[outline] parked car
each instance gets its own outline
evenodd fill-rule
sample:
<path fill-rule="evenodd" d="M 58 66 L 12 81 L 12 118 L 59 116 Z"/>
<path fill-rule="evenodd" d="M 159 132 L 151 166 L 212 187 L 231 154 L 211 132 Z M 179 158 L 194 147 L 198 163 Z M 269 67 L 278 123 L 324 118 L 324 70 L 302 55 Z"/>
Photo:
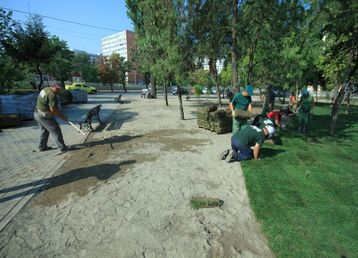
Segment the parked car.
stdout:
<path fill-rule="evenodd" d="M 184 95 L 189 95 L 189 93 L 188 89 L 181 87 L 180 86 L 181 92 L 181 94 Z M 172 92 L 171 90 L 172 95 L 175 95 L 173 96 L 177 95 L 178 91 L 176 90 L 179 88 L 176 87 L 172 88 Z"/>
<path fill-rule="evenodd" d="M 289 97 L 290 95 L 290 91 L 288 90 L 286 90 L 280 87 L 273 87 L 273 91 L 275 95 L 275 97 Z"/>
<path fill-rule="evenodd" d="M 212 89 L 207 87 L 204 87 L 202 90 L 203 94 L 211 94 L 212 93 Z"/>
<path fill-rule="evenodd" d="M 74 83 L 70 85 L 65 85 L 65 89 L 68 90 L 81 90 L 85 91 L 89 94 L 95 94 L 97 91 L 95 87 L 89 86 L 83 83 Z"/>

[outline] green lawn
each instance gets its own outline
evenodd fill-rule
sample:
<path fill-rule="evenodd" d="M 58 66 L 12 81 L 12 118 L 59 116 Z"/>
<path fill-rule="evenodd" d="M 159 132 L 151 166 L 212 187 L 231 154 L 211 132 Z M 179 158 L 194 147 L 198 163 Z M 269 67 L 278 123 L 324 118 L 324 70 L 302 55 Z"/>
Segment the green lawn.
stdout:
<path fill-rule="evenodd" d="M 352 107 L 350 115 L 340 114 L 337 136 L 331 137 L 328 133 L 330 108 L 327 104 L 314 107 L 310 137 L 306 138 L 294 132 L 285 133 L 282 138 L 283 146 L 264 144 L 262 151 L 262 161 L 256 161 L 242 162 L 251 204 L 273 251 L 279 257 L 328 257 L 343 258 L 358 257 L 358 107 Z"/>

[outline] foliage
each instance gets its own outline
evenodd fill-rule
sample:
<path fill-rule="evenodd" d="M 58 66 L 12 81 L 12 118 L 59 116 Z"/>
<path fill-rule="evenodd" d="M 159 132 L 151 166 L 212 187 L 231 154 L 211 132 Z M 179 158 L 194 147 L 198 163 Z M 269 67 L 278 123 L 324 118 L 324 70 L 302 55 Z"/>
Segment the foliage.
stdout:
<path fill-rule="evenodd" d="M 117 70 L 118 74 L 119 74 L 118 81 L 123 87 L 125 91 L 127 91 L 126 86 L 126 78 L 127 74 L 131 69 L 131 64 L 127 61 L 126 61 L 124 57 L 120 56 L 117 54 L 118 55 L 113 55 L 110 57 L 110 61 L 112 65 L 112 68 Z"/>
<path fill-rule="evenodd" d="M 40 77 L 40 82 L 37 86 L 38 90 L 40 90 L 42 86 L 43 80 L 42 76 L 43 72 L 42 66 L 49 64 L 56 54 L 57 50 L 58 50 L 56 46 L 51 45 L 46 31 L 42 22 L 41 17 L 37 16 L 30 16 L 30 17 L 23 28 L 20 24 L 16 24 L 13 30 L 9 33 L 9 37 L 5 38 L 2 42 L 3 47 L 4 46 L 6 54 L 8 55 L 18 62 L 30 65 L 34 68 Z"/>
<path fill-rule="evenodd" d="M 124 57 L 122 57 L 118 54 L 113 54 L 109 57 L 102 57 L 99 64 L 98 65 L 98 69 L 99 75 L 103 84 L 110 84 L 112 88 L 114 83 L 120 83 L 123 85 L 125 92 L 126 90 L 126 73 L 131 70 L 130 69 L 130 65 L 127 61 L 126 62 Z"/>
<path fill-rule="evenodd" d="M 312 1 L 315 8 L 312 20 L 312 26 L 315 32 L 320 35 L 323 42 L 323 50 L 319 62 L 320 67 L 324 70 L 324 77 L 330 81 L 330 83 L 342 83 L 350 80 L 357 81 L 358 77 L 358 73 L 357 69 L 358 63 L 358 2 L 353 0 L 330 1 L 327 0 L 323 1 Z M 320 26 L 316 25 L 319 20 Z"/>
<path fill-rule="evenodd" d="M 86 82 L 97 82 L 99 81 L 98 74 L 97 64 L 91 61 L 90 56 L 85 52 L 80 52 L 74 53 L 73 61 L 72 66 L 73 64 L 73 73 L 80 76 Z"/>
<path fill-rule="evenodd" d="M 196 96 L 200 96 L 202 93 L 202 86 L 197 84 L 197 85 L 194 86 L 194 93 Z"/>
<path fill-rule="evenodd" d="M 190 83 L 193 84 L 198 84 L 201 86 L 208 86 L 209 82 L 209 71 L 202 69 L 198 69 L 194 71 L 189 73 Z"/>
<path fill-rule="evenodd" d="M 219 81 L 222 87 L 228 87 L 226 86 L 230 85 L 232 78 L 232 66 L 230 63 L 228 66 L 227 64 L 221 72 L 220 71 L 219 77 Z"/>
<path fill-rule="evenodd" d="M 356 218 L 358 214 L 358 193 L 356 185 L 356 176 L 358 155 L 355 149 L 355 143 L 358 139 L 358 108 L 354 107 L 350 115 L 341 114 L 341 121 L 338 125 L 336 138 L 330 137 L 329 128 L 321 126 L 330 122 L 330 108 L 327 104 L 314 107 L 314 112 L 310 137 L 304 138 L 293 132 L 284 133 L 282 139 L 283 145 L 279 146 L 264 144 L 262 151 L 262 161 L 256 161 L 242 162 L 244 172 L 250 200 L 257 218 L 262 224 L 263 230 L 269 241 L 270 246 L 277 257 L 354 257 L 358 249 L 356 225 Z"/>
<path fill-rule="evenodd" d="M 5 91 L 9 92 L 10 89 L 15 87 L 17 83 L 20 84 L 23 82 L 29 84 L 29 82 L 32 78 L 31 74 L 27 66 L 21 63 L 17 63 L 13 58 L 6 54 L 5 49 L 3 44 L 11 40 L 11 36 L 15 29 L 16 23 L 12 18 L 12 12 L 7 12 L 0 8 L 0 93 Z"/>
<path fill-rule="evenodd" d="M 72 68 L 73 52 L 69 50 L 66 42 L 61 40 L 57 37 L 52 37 L 50 40 L 50 45 L 51 43 L 52 47 L 57 49 L 57 51 L 54 57 L 50 62 L 47 68 L 48 73 L 52 76 L 57 80 L 61 82 L 62 87 L 64 87 L 66 79 L 67 80 L 73 79 L 72 78 L 72 74 L 73 66 Z"/>

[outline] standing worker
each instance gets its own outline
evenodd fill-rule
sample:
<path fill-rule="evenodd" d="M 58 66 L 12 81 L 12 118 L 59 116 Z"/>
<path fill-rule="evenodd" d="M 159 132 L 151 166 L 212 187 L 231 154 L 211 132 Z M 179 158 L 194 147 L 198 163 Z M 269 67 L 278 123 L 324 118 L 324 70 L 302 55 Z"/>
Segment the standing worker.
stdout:
<path fill-rule="evenodd" d="M 237 93 L 232 100 L 230 104 L 230 108 L 233 114 L 232 134 L 234 134 L 238 131 L 241 130 L 242 126 L 247 124 L 247 118 L 239 117 L 235 117 L 234 112 L 235 114 L 235 110 L 240 110 L 252 112 L 252 107 L 251 103 L 252 101 L 251 96 L 253 96 L 253 86 L 249 85 L 247 85 L 245 89 L 241 92 Z"/>
<path fill-rule="evenodd" d="M 49 133 L 53 137 L 58 148 L 63 152 L 67 151 L 68 149 L 64 142 L 62 133 L 58 123 L 55 119 L 56 116 L 67 122 L 68 118 L 58 109 L 58 98 L 57 96 L 61 88 L 58 84 L 54 84 L 50 87 L 42 89 L 38 97 L 35 111 L 34 116 L 40 127 L 41 132 L 39 148 L 40 151 L 45 151 L 51 149 L 47 144 L 48 143 Z"/>
<path fill-rule="evenodd" d="M 264 116 L 268 113 L 272 111 L 274 109 L 275 99 L 275 95 L 274 90 L 272 85 L 268 85 L 266 89 L 264 101 L 262 113 L 263 117 Z"/>
<path fill-rule="evenodd" d="M 310 120 L 310 113 L 313 105 L 313 101 L 311 96 L 306 88 L 304 88 L 303 90 L 302 88 L 301 95 L 302 95 L 299 104 L 298 112 L 299 124 L 299 132 L 304 133 L 306 136 L 308 132 L 308 128 Z"/>

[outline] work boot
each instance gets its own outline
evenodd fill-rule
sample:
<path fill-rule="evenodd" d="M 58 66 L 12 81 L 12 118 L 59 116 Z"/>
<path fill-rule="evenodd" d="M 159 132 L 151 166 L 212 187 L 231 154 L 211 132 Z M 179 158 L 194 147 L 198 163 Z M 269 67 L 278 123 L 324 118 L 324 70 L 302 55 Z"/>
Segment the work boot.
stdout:
<path fill-rule="evenodd" d="M 237 155 L 235 151 L 231 151 L 229 155 L 228 156 L 227 160 L 225 160 L 229 163 L 236 161 L 237 161 Z"/>
<path fill-rule="evenodd" d="M 220 154 L 219 159 L 221 160 L 225 160 L 229 154 L 230 153 L 230 149 L 228 149 L 224 151 Z"/>

